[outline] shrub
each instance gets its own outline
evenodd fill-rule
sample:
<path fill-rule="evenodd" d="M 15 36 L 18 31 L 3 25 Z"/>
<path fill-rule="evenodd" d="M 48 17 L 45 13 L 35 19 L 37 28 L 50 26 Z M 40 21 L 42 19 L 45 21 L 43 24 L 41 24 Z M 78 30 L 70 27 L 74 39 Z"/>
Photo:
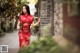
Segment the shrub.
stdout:
<path fill-rule="evenodd" d="M 18 53 L 65 53 L 67 52 L 60 47 L 58 45 L 53 39 L 52 37 L 44 36 L 46 37 L 41 37 L 40 39 L 35 42 L 34 42 L 30 45 L 29 46 L 24 48 L 24 49 L 19 51 Z"/>

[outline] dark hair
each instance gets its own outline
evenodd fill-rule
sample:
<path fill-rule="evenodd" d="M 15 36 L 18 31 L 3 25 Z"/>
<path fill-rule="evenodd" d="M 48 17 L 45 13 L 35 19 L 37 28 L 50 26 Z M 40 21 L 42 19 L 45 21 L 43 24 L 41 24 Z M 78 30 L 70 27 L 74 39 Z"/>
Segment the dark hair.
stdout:
<path fill-rule="evenodd" d="M 21 7 L 25 6 L 27 11 L 28 15 L 30 15 L 30 9 L 28 5 L 24 5 Z M 23 10 L 21 14 L 22 15 L 24 15 Z"/>

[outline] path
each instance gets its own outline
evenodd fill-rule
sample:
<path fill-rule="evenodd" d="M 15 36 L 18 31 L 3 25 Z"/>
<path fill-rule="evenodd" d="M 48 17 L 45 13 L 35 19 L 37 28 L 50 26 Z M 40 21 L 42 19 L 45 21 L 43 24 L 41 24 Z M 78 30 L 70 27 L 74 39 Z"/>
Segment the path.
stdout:
<path fill-rule="evenodd" d="M 18 35 L 17 36 L 18 31 L 14 31 L 13 33 L 7 33 L 2 37 L 0 37 L 0 45 L 8 45 L 8 53 L 17 53 L 19 49 L 19 46 Z M 38 38 L 35 36 L 31 36 L 31 42 L 32 42 Z"/>

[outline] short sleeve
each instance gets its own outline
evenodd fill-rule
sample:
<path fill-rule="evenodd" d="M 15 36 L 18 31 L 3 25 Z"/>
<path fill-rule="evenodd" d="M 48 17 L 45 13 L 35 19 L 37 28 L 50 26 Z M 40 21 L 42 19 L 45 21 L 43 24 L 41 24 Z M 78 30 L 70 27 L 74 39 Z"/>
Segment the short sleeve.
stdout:
<path fill-rule="evenodd" d="M 19 21 L 21 21 L 21 19 L 22 15 L 21 14 L 18 18 Z"/>
<path fill-rule="evenodd" d="M 34 18 L 31 14 L 30 19 L 30 23 L 33 23 L 34 19 Z"/>

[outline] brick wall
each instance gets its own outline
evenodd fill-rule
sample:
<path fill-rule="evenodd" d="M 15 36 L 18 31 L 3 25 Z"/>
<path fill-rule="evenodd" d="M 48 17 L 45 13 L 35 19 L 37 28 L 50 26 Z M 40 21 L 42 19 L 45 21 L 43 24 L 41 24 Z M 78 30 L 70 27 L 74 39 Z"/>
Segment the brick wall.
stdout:
<path fill-rule="evenodd" d="M 63 7 L 61 6 L 63 6 L 61 1 L 60 3 L 56 2 L 59 0 L 54 0 L 54 35 L 63 35 Z"/>
<path fill-rule="evenodd" d="M 53 16 L 52 18 L 52 11 L 53 13 L 52 8 L 52 0 L 41 0 L 39 1 L 40 3 L 40 10 L 39 8 L 40 12 L 39 11 L 41 20 L 40 25 L 40 29 L 41 35 L 51 35 L 51 28 L 52 22 L 51 24 L 52 20 Z"/>

